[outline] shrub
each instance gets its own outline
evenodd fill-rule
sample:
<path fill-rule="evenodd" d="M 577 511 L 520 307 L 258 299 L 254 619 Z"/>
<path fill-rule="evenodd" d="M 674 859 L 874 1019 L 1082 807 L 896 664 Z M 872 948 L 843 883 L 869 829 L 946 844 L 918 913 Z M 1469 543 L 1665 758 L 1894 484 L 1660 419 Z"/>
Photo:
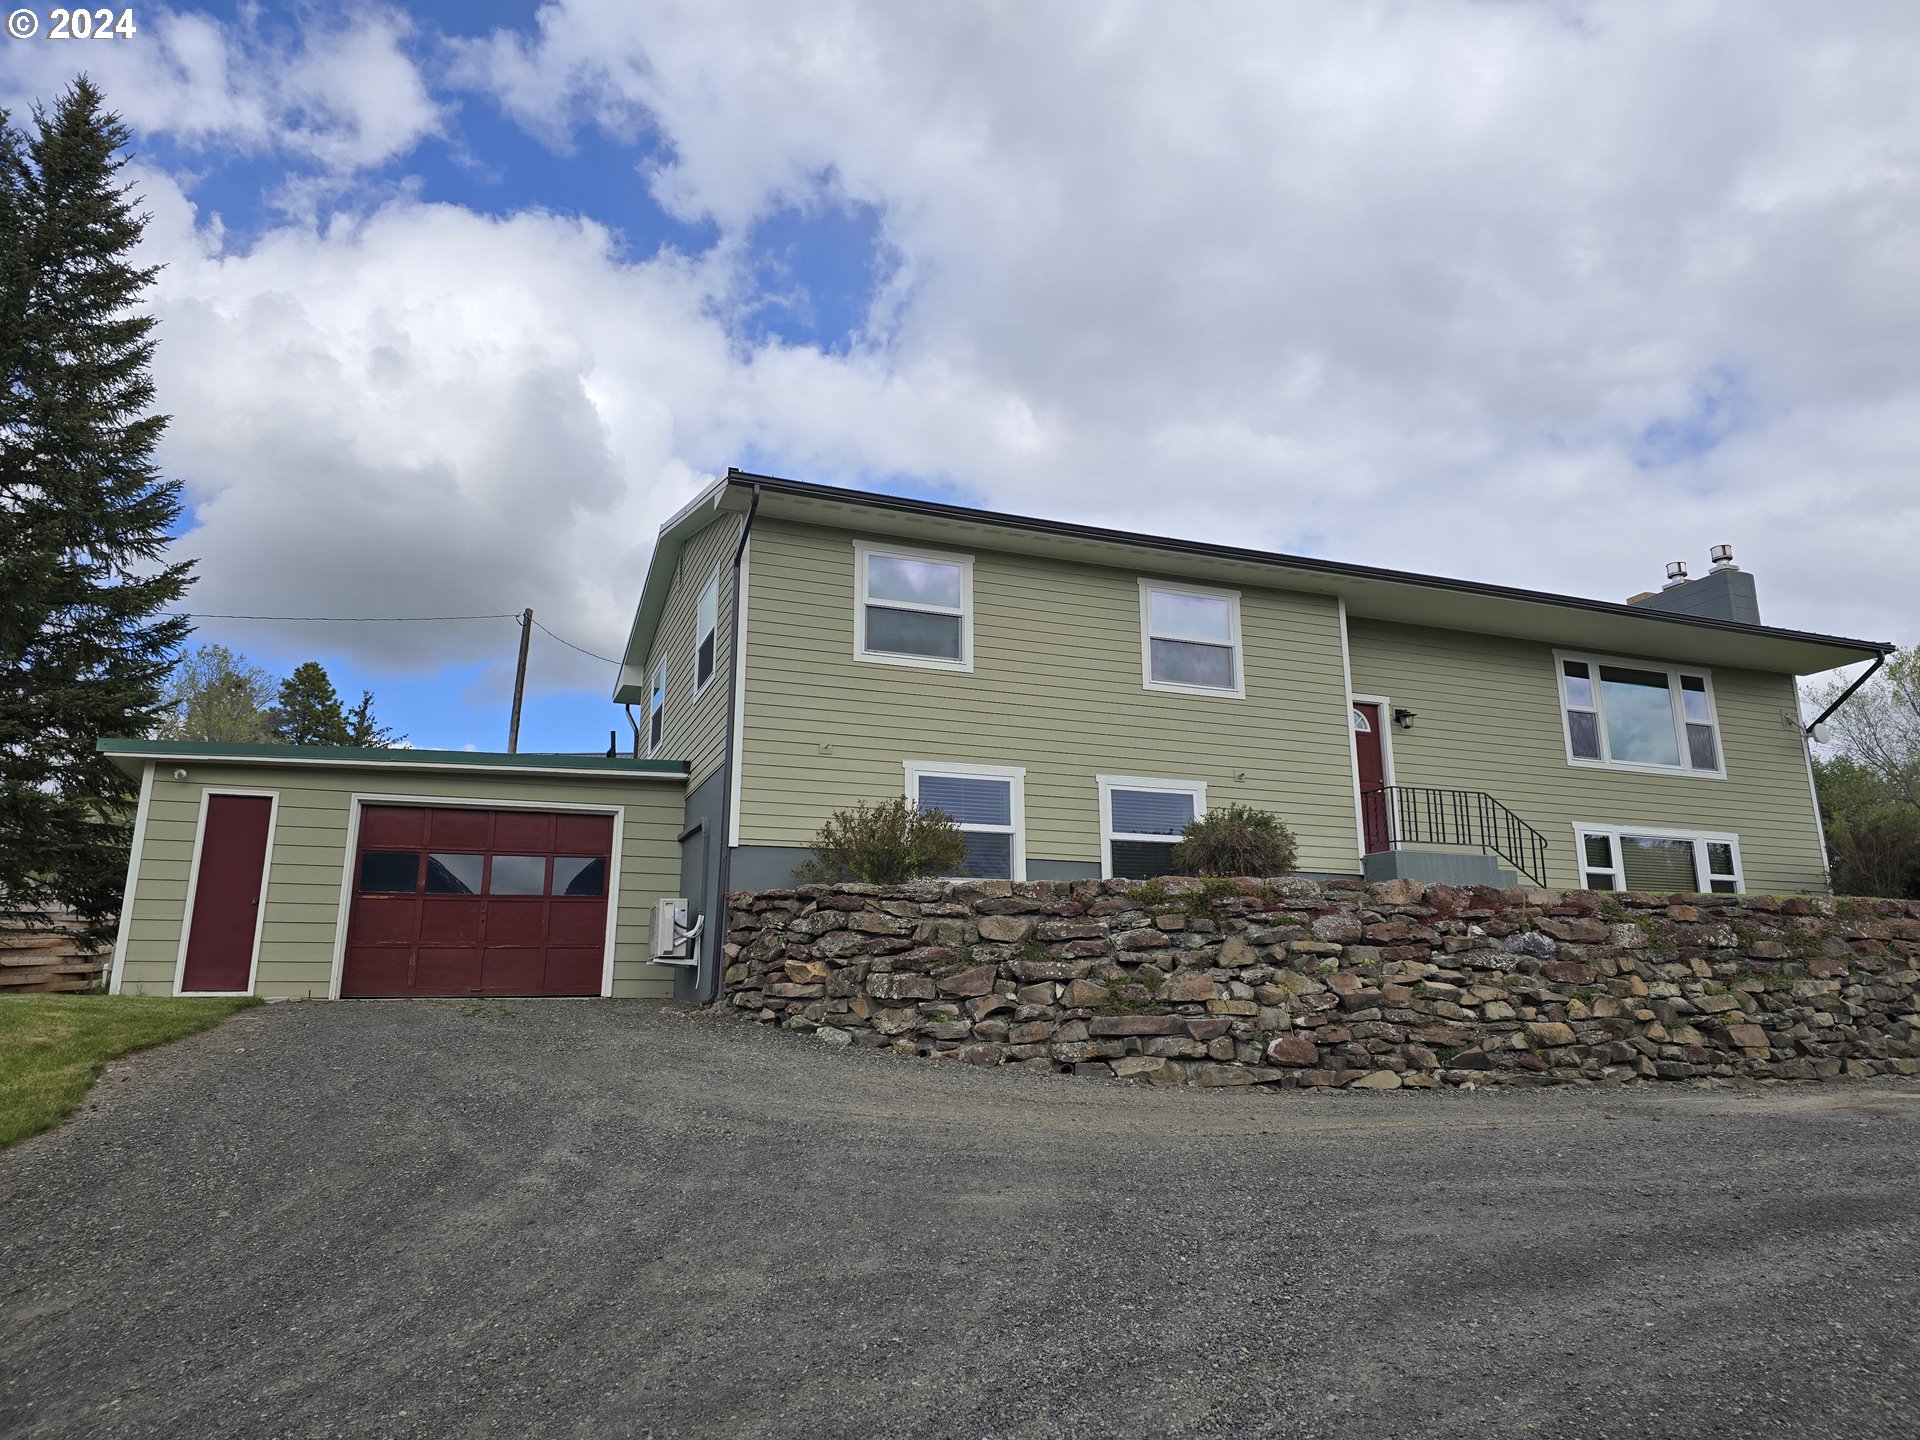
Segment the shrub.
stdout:
<path fill-rule="evenodd" d="M 1890 803 L 1829 820 L 1827 827 L 1834 892 L 1843 895 L 1899 898 L 1920 896 L 1920 809 Z"/>
<path fill-rule="evenodd" d="M 1181 842 L 1174 847 L 1172 858 L 1177 873 L 1196 876 L 1279 876 L 1293 871 L 1296 857 L 1296 839 L 1283 822 L 1272 813 L 1234 803 L 1195 819 L 1183 829 Z"/>
<path fill-rule="evenodd" d="M 806 883 L 833 883 L 848 880 L 874 884 L 896 884 L 929 875 L 955 875 L 961 870 L 966 856 L 962 834 L 952 816 L 935 809 L 918 809 L 903 797 L 868 806 L 863 801 L 850 810 L 837 811 L 823 825 L 813 841 L 814 857 L 797 868 L 794 874 Z"/>

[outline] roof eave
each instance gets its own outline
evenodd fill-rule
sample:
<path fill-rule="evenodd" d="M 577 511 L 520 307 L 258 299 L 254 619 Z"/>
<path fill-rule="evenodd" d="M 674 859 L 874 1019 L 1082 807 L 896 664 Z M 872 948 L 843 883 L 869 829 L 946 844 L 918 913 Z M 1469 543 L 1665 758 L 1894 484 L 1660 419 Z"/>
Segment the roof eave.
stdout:
<path fill-rule="evenodd" d="M 734 499 L 735 472 L 730 471 L 661 525 L 649 563 L 612 697 L 615 703 L 630 704 L 646 699 L 645 667 L 685 543 L 722 511 L 744 509 L 745 501 Z"/>

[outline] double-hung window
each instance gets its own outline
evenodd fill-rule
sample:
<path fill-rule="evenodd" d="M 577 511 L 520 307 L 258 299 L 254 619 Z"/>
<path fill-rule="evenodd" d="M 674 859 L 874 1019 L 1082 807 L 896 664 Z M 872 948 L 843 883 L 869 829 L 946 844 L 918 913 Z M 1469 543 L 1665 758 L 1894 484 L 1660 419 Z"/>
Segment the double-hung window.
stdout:
<path fill-rule="evenodd" d="M 966 671 L 972 670 L 972 556 L 888 548 L 855 542 L 855 659 L 875 662 Z"/>
<path fill-rule="evenodd" d="M 652 756 L 659 750 L 664 736 L 664 711 L 666 702 L 667 666 L 663 659 L 655 668 L 649 695 L 648 708 L 648 755 Z"/>
<path fill-rule="evenodd" d="M 1707 672 L 1556 653 L 1569 762 L 1578 765 L 1725 777 L 1710 677 Z"/>
<path fill-rule="evenodd" d="M 1206 787 L 1204 782 L 1107 775 L 1097 775 L 1102 837 L 1103 876 L 1145 879 L 1172 874 L 1172 852 L 1186 826 L 1206 811 Z"/>
<path fill-rule="evenodd" d="M 1584 887 L 1595 890 L 1625 890 L 1652 893 L 1737 893 L 1744 888 L 1740 867 L 1738 836 L 1647 827 L 1623 827 L 1576 824 L 1575 829 L 1580 851 Z"/>
<path fill-rule="evenodd" d="M 960 875 L 967 878 L 1024 879 L 1024 768 L 910 760 L 904 762 L 907 798 L 920 810 L 940 810 L 955 819 L 966 847 Z"/>
<path fill-rule="evenodd" d="M 1141 617 L 1143 686 L 1147 689 L 1189 694 L 1244 697 L 1239 593 L 1139 581 Z"/>
<path fill-rule="evenodd" d="M 711 680 L 716 666 L 719 575 L 717 570 L 699 596 L 696 615 L 695 696 L 699 695 Z"/>

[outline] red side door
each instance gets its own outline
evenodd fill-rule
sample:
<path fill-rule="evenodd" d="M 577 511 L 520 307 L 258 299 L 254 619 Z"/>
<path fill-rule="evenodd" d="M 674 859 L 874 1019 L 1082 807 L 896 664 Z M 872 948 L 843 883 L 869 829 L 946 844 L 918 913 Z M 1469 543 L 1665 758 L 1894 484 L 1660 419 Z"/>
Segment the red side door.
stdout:
<path fill-rule="evenodd" d="M 272 807 L 270 797 L 213 794 L 208 797 L 181 990 L 185 992 L 244 992 L 248 991 L 263 891 Z"/>
<path fill-rule="evenodd" d="M 1384 792 L 1385 778 L 1382 726 L 1384 719 L 1382 707 L 1376 702 L 1352 702 L 1352 717 L 1367 853 L 1378 853 L 1389 849 L 1391 832 L 1388 799 Z"/>

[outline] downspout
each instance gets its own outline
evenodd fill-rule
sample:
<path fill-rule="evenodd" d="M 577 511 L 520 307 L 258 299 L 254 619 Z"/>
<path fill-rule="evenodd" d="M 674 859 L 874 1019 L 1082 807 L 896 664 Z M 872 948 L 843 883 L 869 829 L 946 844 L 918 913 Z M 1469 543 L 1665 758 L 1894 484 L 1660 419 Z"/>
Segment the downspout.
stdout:
<path fill-rule="evenodd" d="M 1814 730 L 1828 719 L 1886 664 L 1887 652 L 1880 652 L 1870 667 L 1841 693 L 1820 716 L 1804 727 L 1806 735 L 1811 737 Z"/>
<path fill-rule="evenodd" d="M 622 705 L 633 732 L 633 739 L 632 758 L 636 759 L 641 758 L 642 751 L 641 736 L 641 727 L 633 715 L 630 703 L 626 703 Z"/>
<path fill-rule="evenodd" d="M 735 713 L 739 689 L 734 682 L 743 659 L 740 619 L 741 565 L 761 495 L 761 486 L 755 482 L 732 561 L 730 613 L 732 617 L 724 744 L 725 763 L 719 813 L 723 818 L 731 814 L 733 790 L 740 778 L 734 773 L 734 732 L 741 719 Z M 723 822 L 719 839 L 719 881 L 714 913 L 720 924 L 709 931 L 709 973 L 697 977 L 695 1000 L 704 1005 L 720 1000 L 725 967 L 723 949 L 727 932 L 727 897 L 730 891 L 732 839 Z"/>

